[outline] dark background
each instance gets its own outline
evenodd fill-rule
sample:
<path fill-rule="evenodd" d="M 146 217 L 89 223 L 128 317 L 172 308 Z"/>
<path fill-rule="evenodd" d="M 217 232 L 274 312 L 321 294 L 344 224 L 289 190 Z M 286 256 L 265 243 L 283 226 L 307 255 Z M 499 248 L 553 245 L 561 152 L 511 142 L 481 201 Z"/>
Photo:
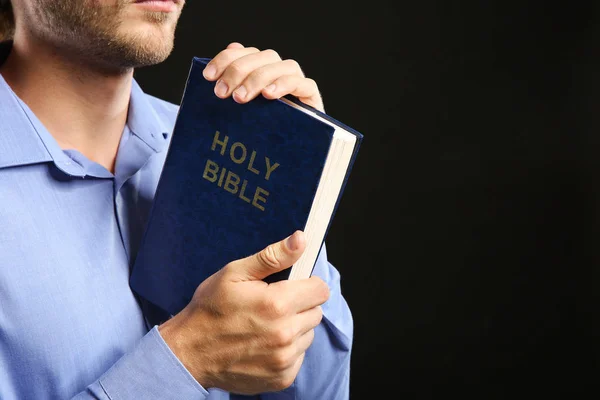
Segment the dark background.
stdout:
<path fill-rule="evenodd" d="M 179 103 L 192 56 L 213 57 L 231 41 L 277 50 L 282 57 L 297 59 L 307 74 L 319 83 L 328 113 L 365 134 L 363 144 L 327 240 L 330 260 L 342 273 L 342 290 L 354 314 L 355 334 L 351 373 L 352 399 L 420 399 L 472 394 L 481 399 L 542 398 L 581 398 L 598 394 L 593 384 L 600 379 L 597 363 L 598 266 L 600 179 L 598 172 L 600 89 L 600 7 L 593 1 L 552 2 L 530 1 L 400 1 L 330 2 L 217 2 L 189 1 L 177 32 L 176 50 L 166 63 L 137 71 L 136 77 L 148 93 Z"/>

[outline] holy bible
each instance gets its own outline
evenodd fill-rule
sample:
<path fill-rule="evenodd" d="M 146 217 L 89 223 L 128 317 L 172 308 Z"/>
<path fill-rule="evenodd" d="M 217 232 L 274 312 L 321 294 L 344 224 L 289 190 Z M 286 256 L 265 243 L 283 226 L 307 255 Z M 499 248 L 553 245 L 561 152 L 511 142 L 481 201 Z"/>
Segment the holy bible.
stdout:
<path fill-rule="evenodd" d="M 220 99 L 214 93 L 214 83 L 207 81 L 202 73 L 209 59 L 193 58 L 176 123 L 142 242 L 133 267 L 130 282 L 131 288 L 140 296 L 173 315 L 177 313 L 189 303 L 198 285 L 229 262 L 251 255 L 299 230 L 304 230 L 306 237 L 306 249 L 302 256 L 291 268 L 268 277 L 266 281 L 309 278 L 311 274 L 340 200 L 363 136 L 353 129 L 290 96 L 275 100 L 268 100 L 261 96 L 245 104 L 238 104 L 232 98 Z"/>

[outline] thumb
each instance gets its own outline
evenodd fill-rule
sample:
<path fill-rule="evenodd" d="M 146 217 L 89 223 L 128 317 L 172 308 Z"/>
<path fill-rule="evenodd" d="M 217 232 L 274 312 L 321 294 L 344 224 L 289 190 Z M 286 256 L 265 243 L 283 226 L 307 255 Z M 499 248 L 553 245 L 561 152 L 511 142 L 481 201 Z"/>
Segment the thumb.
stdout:
<path fill-rule="evenodd" d="M 227 267 L 235 280 L 247 281 L 254 280 L 261 280 L 272 274 L 290 267 L 299 259 L 306 246 L 304 234 L 302 231 L 297 231 L 286 239 L 270 245 L 254 255 L 230 263 Z"/>

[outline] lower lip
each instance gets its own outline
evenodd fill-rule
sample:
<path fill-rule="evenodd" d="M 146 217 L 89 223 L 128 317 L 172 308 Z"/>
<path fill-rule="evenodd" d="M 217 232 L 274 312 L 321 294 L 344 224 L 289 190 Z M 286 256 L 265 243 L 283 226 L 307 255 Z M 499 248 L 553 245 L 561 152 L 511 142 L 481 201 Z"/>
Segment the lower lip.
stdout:
<path fill-rule="evenodd" d="M 162 1 L 153 0 L 149 1 L 141 1 L 134 4 L 139 7 L 149 11 L 164 12 L 173 12 L 177 10 L 177 5 L 172 1 Z"/>

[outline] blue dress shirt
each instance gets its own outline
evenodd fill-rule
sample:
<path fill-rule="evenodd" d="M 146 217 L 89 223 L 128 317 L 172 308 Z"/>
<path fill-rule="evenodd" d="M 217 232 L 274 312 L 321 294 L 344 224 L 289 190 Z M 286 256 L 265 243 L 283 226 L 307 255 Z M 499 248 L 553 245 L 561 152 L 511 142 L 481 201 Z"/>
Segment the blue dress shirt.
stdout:
<path fill-rule="evenodd" d="M 114 174 L 74 150 L 63 150 L 24 102 L 20 100 L 0 75 L 0 399 L 72 399 L 226 399 L 243 398 L 215 389 L 206 390 L 198 384 L 166 344 L 144 310 L 142 303 L 130 290 L 128 278 L 158 181 L 177 113 L 178 107 L 143 93 L 137 83 L 133 84 L 127 126 L 121 138 Z M 352 316 L 340 290 L 340 276 L 323 251 L 314 272 L 330 285 L 331 298 L 323 307 L 324 316 L 298 376 L 291 387 L 281 392 L 265 394 L 255 397 L 267 400 L 299 399 L 314 400 L 348 399 L 349 395 L 349 372 L 353 327 Z M 11 47 L 0 44 L 0 64 L 6 57 Z"/>

